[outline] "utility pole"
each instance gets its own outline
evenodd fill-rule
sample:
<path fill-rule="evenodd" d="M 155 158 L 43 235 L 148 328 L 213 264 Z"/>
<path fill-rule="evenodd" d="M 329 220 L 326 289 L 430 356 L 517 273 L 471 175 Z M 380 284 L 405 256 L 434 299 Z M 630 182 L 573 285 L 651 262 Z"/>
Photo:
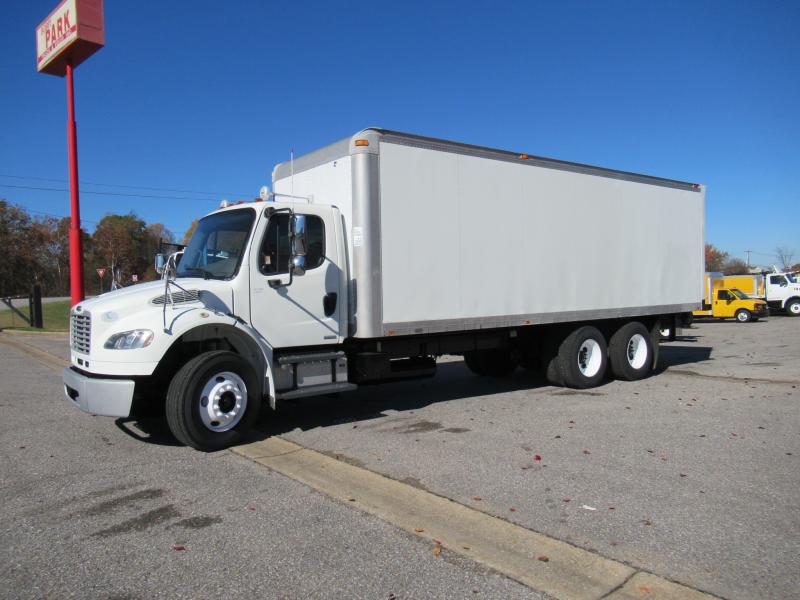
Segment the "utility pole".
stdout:
<path fill-rule="evenodd" d="M 747 258 L 746 262 L 748 270 L 750 267 L 750 256 L 753 251 L 751 250 L 745 250 L 746 255 L 747 253 Z"/>

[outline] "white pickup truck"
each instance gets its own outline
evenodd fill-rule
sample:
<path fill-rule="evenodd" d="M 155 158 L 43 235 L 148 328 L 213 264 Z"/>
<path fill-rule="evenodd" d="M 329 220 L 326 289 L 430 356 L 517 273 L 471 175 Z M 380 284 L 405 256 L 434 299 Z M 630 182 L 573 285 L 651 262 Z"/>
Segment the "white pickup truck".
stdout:
<path fill-rule="evenodd" d="M 674 327 L 679 316 L 698 307 L 702 296 L 704 188 L 700 185 L 377 129 L 368 129 L 273 169 L 272 189 L 256 201 L 224 206 L 201 219 L 179 262 L 158 262 L 165 275 L 163 281 L 140 284 L 78 303 L 71 311 L 71 365 L 62 375 L 68 399 L 87 413 L 127 418 L 149 403 L 164 402 L 168 423 L 177 440 L 200 450 L 213 450 L 237 443 L 256 419 L 263 404 L 274 408 L 283 399 L 348 391 L 361 385 L 434 375 L 438 355 L 464 355 L 466 366 L 480 376 L 505 376 L 518 366 L 542 370 L 553 384 L 582 388 L 599 385 L 607 375 L 629 380 L 647 377 L 656 365 L 660 327 Z"/>

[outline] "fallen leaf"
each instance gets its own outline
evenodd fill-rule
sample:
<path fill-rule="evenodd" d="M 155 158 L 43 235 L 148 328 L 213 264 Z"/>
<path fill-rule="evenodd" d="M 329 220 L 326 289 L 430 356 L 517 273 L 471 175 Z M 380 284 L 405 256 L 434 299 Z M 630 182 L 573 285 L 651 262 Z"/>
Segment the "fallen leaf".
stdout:
<path fill-rule="evenodd" d="M 571 499 L 569 498 L 565 498 L 564 497 L 563 502 L 567 503 L 571 501 Z"/>
<path fill-rule="evenodd" d="M 187 548 L 183 545 L 173 545 L 172 548 L 173 551 L 185 551 L 186 549 Z"/>
<path fill-rule="evenodd" d="M 432 551 L 432 552 L 435 556 L 439 556 L 442 552 L 442 547 L 440 546 L 435 546 Z"/>
<path fill-rule="evenodd" d="M 561 437 L 560 435 L 556 435 L 555 438 L 556 439 L 560 439 Z"/>
<path fill-rule="evenodd" d="M 589 455 L 592 453 L 589 450 L 585 449 L 582 451 L 584 455 Z"/>
<path fill-rule="evenodd" d="M 354 502 L 356 499 L 353 497 L 349 497 L 346 499 L 350 502 Z"/>
<path fill-rule="evenodd" d="M 650 526 L 652 525 L 652 521 L 648 520 L 650 519 L 646 519 L 641 521 L 645 526 Z"/>
<path fill-rule="evenodd" d="M 425 531 L 424 528 L 415 528 L 414 531 L 418 533 L 421 533 Z"/>
<path fill-rule="evenodd" d="M 679 474 L 681 478 L 683 478 L 687 477 L 687 475 L 682 473 Z"/>
<path fill-rule="evenodd" d="M 573 421 L 575 420 L 571 420 L 567 423 L 572 424 L 576 423 Z"/>
<path fill-rule="evenodd" d="M 638 588 L 641 593 L 646 593 L 648 594 L 652 592 L 652 588 L 646 586 L 642 586 Z"/>
<path fill-rule="evenodd" d="M 469 546 L 462 546 L 462 549 L 466 550 L 470 550 L 472 548 Z"/>
<path fill-rule="evenodd" d="M 473 499 L 475 501 L 481 501 L 481 497 L 479 496 L 473 496 L 472 500 Z"/>
<path fill-rule="evenodd" d="M 533 460 L 537 462 L 542 460 L 540 454 L 539 456 L 538 454 L 533 456 Z"/>
<path fill-rule="evenodd" d="M 549 557 L 548 557 L 545 555 L 541 555 L 537 557 L 537 560 L 543 562 L 549 562 Z"/>
<path fill-rule="evenodd" d="M 512 507 L 513 508 L 509 508 L 509 511 L 512 512 L 516 512 L 516 509 Z"/>
<path fill-rule="evenodd" d="M 442 544 L 441 540 L 435 539 L 431 540 L 437 545 L 441 546 Z"/>
<path fill-rule="evenodd" d="M 615 510 L 615 507 L 613 506 L 609 506 L 608 509 L 611 510 Z"/>

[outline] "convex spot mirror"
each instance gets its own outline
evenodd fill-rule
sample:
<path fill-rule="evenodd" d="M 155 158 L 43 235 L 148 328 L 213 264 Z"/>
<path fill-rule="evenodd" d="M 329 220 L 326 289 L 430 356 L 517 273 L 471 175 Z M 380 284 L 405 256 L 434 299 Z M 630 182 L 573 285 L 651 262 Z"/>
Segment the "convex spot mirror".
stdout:
<path fill-rule="evenodd" d="M 155 262 L 154 264 L 156 272 L 161 276 L 164 272 L 166 263 L 166 259 L 164 254 L 159 253 L 155 255 Z"/>

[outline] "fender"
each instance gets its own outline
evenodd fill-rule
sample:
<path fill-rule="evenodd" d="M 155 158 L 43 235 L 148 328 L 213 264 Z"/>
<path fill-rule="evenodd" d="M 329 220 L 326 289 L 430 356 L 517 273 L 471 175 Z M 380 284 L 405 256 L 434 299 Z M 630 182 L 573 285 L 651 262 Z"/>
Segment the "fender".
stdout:
<path fill-rule="evenodd" d="M 201 341 L 221 338 L 229 342 L 238 353 L 250 359 L 256 369 L 263 373 L 262 388 L 264 393 L 268 395 L 271 408 L 275 409 L 276 403 L 275 384 L 273 374 L 273 347 L 261 334 L 249 325 L 241 321 L 231 319 L 232 323 L 219 320 L 203 323 L 182 331 L 170 345 L 162 358 L 168 356 L 173 353 L 178 345 L 187 341 Z"/>

